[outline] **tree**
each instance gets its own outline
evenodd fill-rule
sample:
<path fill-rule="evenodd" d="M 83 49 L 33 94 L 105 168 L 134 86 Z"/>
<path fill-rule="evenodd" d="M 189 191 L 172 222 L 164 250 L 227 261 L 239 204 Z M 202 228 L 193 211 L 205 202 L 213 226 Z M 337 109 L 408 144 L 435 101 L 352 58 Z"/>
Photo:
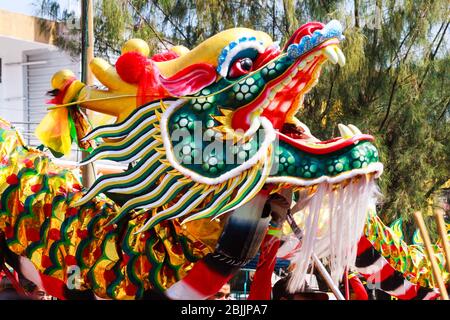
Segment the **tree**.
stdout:
<path fill-rule="evenodd" d="M 236 26 L 244 26 L 265 31 L 282 42 L 301 24 L 313 20 L 326 22 L 334 18 L 344 23 L 346 28 L 343 49 L 347 59 L 347 65 L 341 69 L 335 66 L 324 68 L 320 82 L 306 97 L 298 117 L 323 139 L 336 134 L 337 123 L 352 123 L 375 136 L 385 168 L 380 184 L 384 196 L 379 209 L 381 216 L 388 221 L 400 216 L 411 223 L 411 215 L 414 210 L 426 210 L 435 193 L 450 177 L 449 77 L 450 59 L 448 42 L 450 9 L 446 0 L 405 0 L 401 2 L 390 0 L 343 0 L 339 1 L 293 0 L 233 0 L 229 1 L 207 0 L 97 0 L 96 6 L 95 32 L 96 36 L 95 47 L 96 55 L 111 59 L 118 53 L 124 40 L 133 37 L 140 37 L 148 41 L 152 50 L 156 51 L 171 43 L 184 45 L 191 48 L 208 37 L 224 29 Z M 73 13 L 62 11 L 56 1 L 39 0 L 41 15 L 60 21 L 73 17 Z M 67 37 L 60 40 L 62 47 L 77 48 L 77 41 Z"/>

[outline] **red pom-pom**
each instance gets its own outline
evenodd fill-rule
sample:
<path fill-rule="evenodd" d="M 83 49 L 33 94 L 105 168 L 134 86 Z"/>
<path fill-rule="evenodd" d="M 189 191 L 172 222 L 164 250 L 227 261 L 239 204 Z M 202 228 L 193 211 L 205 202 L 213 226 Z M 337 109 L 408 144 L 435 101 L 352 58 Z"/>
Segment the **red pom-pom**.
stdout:
<path fill-rule="evenodd" d="M 138 83 L 143 76 L 145 71 L 145 68 L 148 63 L 147 58 L 143 55 L 137 52 L 127 52 L 119 57 L 117 61 L 115 66 L 118 73 L 122 80 L 128 83 Z"/>

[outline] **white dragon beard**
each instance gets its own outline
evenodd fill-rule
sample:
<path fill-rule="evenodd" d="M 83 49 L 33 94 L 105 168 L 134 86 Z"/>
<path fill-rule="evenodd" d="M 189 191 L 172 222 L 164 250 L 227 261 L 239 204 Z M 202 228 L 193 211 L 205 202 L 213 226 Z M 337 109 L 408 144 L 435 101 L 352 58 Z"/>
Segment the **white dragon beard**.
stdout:
<path fill-rule="evenodd" d="M 338 284 L 341 280 L 345 270 L 354 267 L 357 251 L 357 245 L 363 233 L 364 227 L 369 209 L 374 209 L 378 195 L 378 189 L 373 176 L 369 178 L 366 174 L 345 186 L 334 187 L 326 182 L 318 185 L 315 193 L 310 199 L 305 207 L 297 213 L 301 215 L 303 222 L 301 226 L 303 233 L 302 243 L 300 249 L 294 253 L 292 261 L 295 265 L 288 288 L 291 293 L 303 289 L 308 272 L 308 266 L 313 266 L 312 259 L 313 254 L 327 262 L 334 283 Z M 309 272 L 313 273 L 313 267 Z"/>

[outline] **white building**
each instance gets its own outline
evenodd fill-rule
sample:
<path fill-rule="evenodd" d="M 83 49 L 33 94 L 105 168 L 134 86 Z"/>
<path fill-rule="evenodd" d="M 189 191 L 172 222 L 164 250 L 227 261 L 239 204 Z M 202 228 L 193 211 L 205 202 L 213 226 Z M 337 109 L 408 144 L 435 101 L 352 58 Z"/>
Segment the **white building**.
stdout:
<path fill-rule="evenodd" d="M 41 144 L 34 135 L 34 130 L 47 111 L 46 101 L 52 99 L 45 94 L 51 89 L 50 80 L 54 73 L 62 69 L 71 69 L 80 79 L 80 63 L 79 58 L 74 58 L 53 45 L 54 40 L 50 32 L 41 32 L 41 23 L 45 23 L 50 30 L 54 30 L 59 26 L 54 22 L 21 14 L 0 10 L 0 117 L 10 121 L 23 135 L 29 145 L 36 146 Z M 72 159 L 77 160 L 80 156 L 78 152 L 72 152 Z"/>

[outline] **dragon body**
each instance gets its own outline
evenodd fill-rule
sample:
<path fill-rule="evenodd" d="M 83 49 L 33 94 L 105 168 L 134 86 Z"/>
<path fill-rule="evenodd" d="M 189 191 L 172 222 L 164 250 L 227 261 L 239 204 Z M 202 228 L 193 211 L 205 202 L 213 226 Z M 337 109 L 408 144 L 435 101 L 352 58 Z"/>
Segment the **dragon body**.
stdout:
<path fill-rule="evenodd" d="M 315 138 L 306 126 L 295 117 L 305 95 L 317 82 L 323 64 L 328 61 L 345 65 L 345 58 L 338 46 L 343 37 L 340 23 L 333 21 L 327 24 L 310 23 L 299 28 L 281 50 L 265 33 L 243 28 L 229 29 L 207 40 L 192 50 L 177 46 L 168 52 L 147 58 L 145 45 L 135 41 L 125 46 L 115 68 L 98 58 L 92 60 L 91 69 L 108 90 L 85 86 L 66 71 L 56 74 L 52 80 L 57 108 L 51 111 L 52 117 L 70 108 L 74 105 L 115 116 L 116 123 L 95 128 L 90 132 L 82 124 L 83 140 L 71 135 L 80 144 L 103 140 L 81 165 L 103 159 L 129 164 L 128 170 L 101 176 L 89 189 L 84 191 L 74 172 L 56 167 L 46 154 L 26 146 L 5 120 L 0 123 L 0 186 L 1 194 L 0 229 L 5 238 L 7 250 L 20 257 L 18 267 L 49 293 L 60 298 L 68 298 L 75 292 L 90 292 L 99 298 L 128 299 L 143 298 L 149 290 L 167 291 L 169 297 L 181 297 L 180 292 L 189 292 L 186 297 L 204 298 L 253 257 L 260 245 L 270 221 L 262 207 L 269 195 L 290 188 L 297 196 L 297 204 L 305 208 L 305 242 L 301 252 L 296 255 L 297 272 L 292 287 L 301 286 L 313 252 L 330 259 L 332 275 L 337 281 L 346 267 L 353 264 L 359 251 L 357 245 L 366 223 L 368 209 L 374 204 L 375 182 L 383 170 L 372 136 L 363 134 L 354 126 L 339 125 L 341 136 L 324 142 Z M 60 135 L 44 135 L 38 130 L 41 138 L 57 154 L 65 153 L 67 147 Z M 210 288 L 186 289 L 203 270 L 212 275 Z M 330 227 L 321 235 L 323 221 Z"/>

